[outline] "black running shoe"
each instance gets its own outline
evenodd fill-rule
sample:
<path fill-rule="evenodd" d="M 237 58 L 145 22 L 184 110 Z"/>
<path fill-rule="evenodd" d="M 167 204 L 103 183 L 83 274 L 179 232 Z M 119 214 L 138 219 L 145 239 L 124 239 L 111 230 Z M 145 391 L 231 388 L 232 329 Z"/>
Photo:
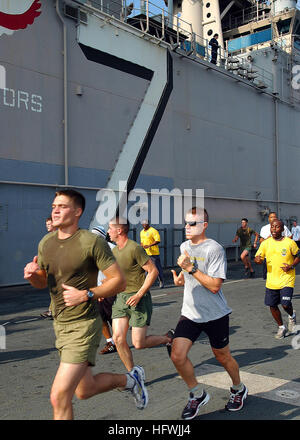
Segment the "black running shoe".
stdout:
<path fill-rule="evenodd" d="M 202 396 L 198 398 L 195 398 L 193 393 L 190 393 L 189 401 L 188 402 L 182 413 L 182 419 L 186 420 L 190 420 L 197 416 L 198 413 L 201 405 L 202 406 L 209 402 L 210 397 L 209 394 L 208 395 L 204 389 L 202 395 Z"/>
<path fill-rule="evenodd" d="M 40 314 L 41 317 L 45 319 L 48 319 L 46 318 L 53 320 L 53 318 L 52 314 L 50 310 L 48 310 L 45 312 Z"/>
<path fill-rule="evenodd" d="M 229 411 L 237 411 L 242 409 L 243 407 L 244 401 L 247 397 L 248 391 L 247 387 L 244 384 L 242 391 L 236 391 L 231 388 L 230 391 L 230 397 L 225 409 Z"/>
<path fill-rule="evenodd" d="M 169 357 L 171 357 L 172 343 L 174 337 L 175 331 L 174 329 L 171 329 L 167 332 L 166 337 L 167 335 L 170 339 L 171 337 L 171 342 L 166 344 L 167 349 Z"/>
<path fill-rule="evenodd" d="M 103 349 L 98 353 L 105 355 L 106 354 L 118 352 L 117 351 L 115 344 L 112 344 L 112 342 L 107 342 Z"/>

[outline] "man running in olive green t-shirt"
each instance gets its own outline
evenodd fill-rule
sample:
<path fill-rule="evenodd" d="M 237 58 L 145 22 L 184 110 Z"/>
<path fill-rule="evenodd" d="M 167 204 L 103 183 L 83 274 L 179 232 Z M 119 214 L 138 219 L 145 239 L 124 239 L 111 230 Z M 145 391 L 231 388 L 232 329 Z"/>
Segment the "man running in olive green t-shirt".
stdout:
<path fill-rule="evenodd" d="M 111 240 L 118 245 L 113 249 L 113 253 L 125 276 L 126 282 L 126 289 L 118 295 L 112 309 L 113 336 L 119 355 L 127 370 L 131 371 L 134 366 L 133 357 L 127 341 L 127 333 L 130 325 L 132 328 L 132 343 L 136 349 L 148 348 L 163 344 L 171 344 L 171 338 L 167 335 L 160 336 L 152 335 L 147 336 L 147 330 L 150 323 L 152 312 L 152 304 L 151 295 L 149 290 L 158 276 L 158 272 L 154 264 L 143 248 L 138 244 L 128 238 L 129 225 L 125 220 L 117 217 L 111 220 L 108 231 Z M 145 278 L 145 271 L 147 274 Z"/>
<path fill-rule="evenodd" d="M 251 252 L 252 246 L 251 237 L 253 233 L 255 236 L 253 247 L 256 248 L 259 235 L 256 231 L 249 227 L 248 226 L 248 219 L 244 218 L 241 221 L 241 227 L 236 231 L 236 235 L 232 241 L 234 244 L 240 238 L 240 249 L 241 253 L 240 257 L 244 265 L 245 269 L 245 276 L 250 276 L 252 279 L 254 276 L 254 271 L 251 264 Z"/>
<path fill-rule="evenodd" d="M 126 287 L 125 279 L 108 245 L 104 240 L 88 231 L 79 229 L 78 223 L 85 206 L 85 198 L 76 191 L 70 189 L 57 192 L 52 205 L 52 215 L 53 225 L 58 230 L 45 236 L 40 242 L 38 255 L 24 269 L 24 277 L 35 287 L 39 289 L 49 287 L 51 294 L 51 307 L 54 320 L 54 327 L 56 338 L 56 346 L 60 354 L 60 364 L 52 386 L 50 398 L 53 409 L 54 419 L 73 419 L 72 399 L 74 394 L 81 399 L 86 399 L 93 396 L 116 388 L 127 389 L 131 391 L 139 409 L 145 408 L 148 400 L 147 391 L 144 385 L 144 370 L 137 365 L 130 373 L 124 374 L 101 373 L 96 375 L 92 374 L 91 366 L 95 364 L 95 358 L 100 339 L 102 322 L 95 303 L 98 299 L 115 295 Z M 97 286 L 97 278 L 98 270 L 102 270 L 107 280 L 101 286 Z"/>

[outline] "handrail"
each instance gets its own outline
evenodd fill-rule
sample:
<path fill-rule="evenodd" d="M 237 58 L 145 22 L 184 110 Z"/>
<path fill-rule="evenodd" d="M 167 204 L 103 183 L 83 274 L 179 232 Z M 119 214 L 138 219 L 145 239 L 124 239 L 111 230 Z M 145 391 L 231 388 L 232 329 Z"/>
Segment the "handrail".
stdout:
<path fill-rule="evenodd" d="M 154 43 L 159 44 L 163 42 L 169 45 L 170 49 L 178 53 L 192 58 L 210 62 L 212 49 L 209 45 L 209 40 L 200 36 L 193 31 L 192 24 L 184 21 L 179 14 L 173 15 L 150 0 L 145 0 L 141 8 L 136 8 L 132 0 L 122 0 L 122 4 L 120 8 L 119 0 L 111 0 L 104 7 L 103 0 L 89 0 L 88 4 L 83 0 L 82 1 L 83 8 L 89 4 L 94 8 L 106 14 L 111 15 L 123 22 L 140 30 L 144 37 L 152 37 Z M 242 56 L 237 55 L 231 56 L 227 49 L 219 48 L 217 66 L 244 80 L 248 81 L 261 90 L 265 89 L 273 93 L 273 73 L 258 66 L 252 67 L 251 61 Z M 81 0 L 73 0 L 78 4 Z M 257 9 L 256 8 L 248 8 L 251 10 Z M 233 59 L 235 64 L 231 64 Z"/>

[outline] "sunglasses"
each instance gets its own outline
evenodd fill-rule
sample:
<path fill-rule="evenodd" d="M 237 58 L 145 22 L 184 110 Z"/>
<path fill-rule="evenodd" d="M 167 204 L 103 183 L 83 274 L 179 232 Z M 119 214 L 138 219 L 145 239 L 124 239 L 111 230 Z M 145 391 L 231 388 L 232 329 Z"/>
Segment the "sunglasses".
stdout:
<path fill-rule="evenodd" d="M 193 227 L 191 226 L 196 226 L 196 224 L 206 223 L 203 221 L 185 221 L 185 226 L 189 225 L 189 226 Z"/>

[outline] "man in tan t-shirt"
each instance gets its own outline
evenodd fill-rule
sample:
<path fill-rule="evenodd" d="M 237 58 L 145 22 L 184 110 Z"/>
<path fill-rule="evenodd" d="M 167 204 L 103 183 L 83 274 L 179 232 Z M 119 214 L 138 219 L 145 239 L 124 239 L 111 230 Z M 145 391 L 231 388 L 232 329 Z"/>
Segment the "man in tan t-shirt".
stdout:
<path fill-rule="evenodd" d="M 137 366 L 130 373 L 124 374 L 101 373 L 96 375 L 92 374 L 91 366 L 95 365 L 95 356 L 100 342 L 102 321 L 96 306 L 98 299 L 112 296 L 125 289 L 126 283 L 123 275 L 106 241 L 88 231 L 80 229 L 78 224 L 85 206 L 85 198 L 76 191 L 70 189 L 57 192 L 52 205 L 52 214 L 53 226 L 58 230 L 47 235 L 40 241 L 38 255 L 24 269 L 24 277 L 35 287 L 39 289 L 49 287 L 51 296 L 51 309 L 54 320 L 54 327 L 56 338 L 56 346 L 60 354 L 60 364 L 52 386 L 50 398 L 53 409 L 54 419 L 73 419 L 72 399 L 74 394 L 82 400 L 116 388 L 127 389 L 133 393 L 137 408 L 142 409 L 147 405 L 146 392 L 143 381 L 144 373 L 142 368 Z M 98 270 L 102 271 L 106 278 L 106 282 L 97 287 L 97 278 Z"/>
<path fill-rule="evenodd" d="M 144 249 L 139 244 L 128 238 L 129 224 L 123 219 L 116 217 L 110 221 L 108 232 L 112 241 L 118 245 L 112 251 L 125 276 L 126 282 L 126 289 L 118 295 L 112 308 L 113 336 L 119 355 L 127 370 L 131 371 L 134 366 L 133 357 L 127 342 L 127 333 L 130 325 L 132 328 L 132 343 L 136 349 L 148 348 L 164 344 L 170 344 L 172 341 L 169 331 L 166 335 L 161 336 L 151 335 L 147 336 L 147 330 L 150 323 L 152 312 L 152 304 L 151 295 L 149 290 L 155 281 L 158 275 L 158 271 L 151 259 Z M 145 271 L 147 274 L 145 278 Z"/>

